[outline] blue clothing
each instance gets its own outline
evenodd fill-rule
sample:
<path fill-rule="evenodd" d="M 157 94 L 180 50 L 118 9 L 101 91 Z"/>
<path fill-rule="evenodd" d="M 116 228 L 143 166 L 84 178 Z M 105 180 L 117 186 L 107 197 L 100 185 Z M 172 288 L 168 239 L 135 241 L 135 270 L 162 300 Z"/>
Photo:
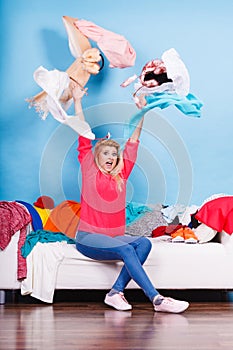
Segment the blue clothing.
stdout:
<path fill-rule="evenodd" d="M 128 128 L 126 137 L 132 134 L 134 130 L 138 124 L 141 118 L 150 110 L 158 106 L 160 109 L 164 109 L 172 105 L 173 105 L 177 108 L 183 113 L 188 116 L 200 117 L 201 113 L 200 111 L 203 104 L 199 99 L 192 94 L 188 94 L 187 96 L 182 96 L 175 93 L 162 92 L 160 93 L 155 93 L 144 97 L 148 103 L 140 110 L 136 114 L 131 117 Z"/>
<path fill-rule="evenodd" d="M 79 252 L 92 259 L 104 261 L 109 260 L 122 260 L 124 264 L 119 275 L 112 288 L 113 289 L 119 292 L 123 292 L 128 283 L 132 279 L 139 285 L 150 300 L 153 301 L 154 297 L 159 294 L 152 284 L 150 280 L 142 266 L 149 254 L 151 249 L 151 241 L 145 237 L 122 236 L 112 237 L 101 234 L 90 233 L 79 231 L 76 237 L 76 247 Z"/>
<path fill-rule="evenodd" d="M 145 205 L 133 202 L 128 202 L 126 206 L 126 225 L 129 225 L 140 218 L 141 217 L 147 212 L 151 212 L 152 210 L 152 209 Z"/>
<path fill-rule="evenodd" d="M 20 200 L 17 200 L 15 201 L 25 206 L 28 210 L 31 216 L 32 220 L 31 222 L 33 230 L 35 231 L 41 229 L 43 229 L 43 224 L 40 216 L 36 209 L 31 204 Z"/>
<path fill-rule="evenodd" d="M 35 231 L 30 232 L 26 237 L 25 243 L 24 244 L 21 248 L 21 250 L 22 256 L 26 258 L 32 250 L 37 243 L 38 242 L 45 243 L 61 241 L 66 241 L 66 242 L 71 244 L 75 244 L 75 241 L 71 238 L 70 238 L 61 232 L 55 232 L 43 230 L 36 230 L 38 231 L 33 232 Z"/>

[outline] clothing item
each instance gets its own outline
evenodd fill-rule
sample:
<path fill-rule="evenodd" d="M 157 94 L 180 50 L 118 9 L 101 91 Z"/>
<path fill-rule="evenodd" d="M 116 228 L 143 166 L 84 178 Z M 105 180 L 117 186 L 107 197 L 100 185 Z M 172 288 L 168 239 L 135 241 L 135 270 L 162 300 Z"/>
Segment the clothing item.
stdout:
<path fill-rule="evenodd" d="M 152 231 L 152 237 L 155 238 L 164 235 L 170 235 L 170 236 L 178 230 L 184 226 L 180 224 L 176 225 L 175 223 L 175 225 L 169 224 L 171 225 L 166 225 L 160 226 L 156 228 Z"/>
<path fill-rule="evenodd" d="M 131 310 L 132 308 L 132 304 L 131 306 L 125 298 L 123 293 L 121 292 L 117 293 L 116 293 L 110 296 L 109 294 L 106 294 L 104 301 L 105 303 L 106 304 L 120 311 L 124 311 Z"/>
<path fill-rule="evenodd" d="M 11 237 L 20 229 L 20 234 L 18 242 L 17 259 L 17 265 L 18 263 L 17 272 L 17 278 L 22 279 L 26 277 L 27 273 L 26 259 L 22 256 L 21 252 L 21 248 L 25 241 L 27 232 L 27 228 L 32 219 L 31 216 L 26 207 L 19 203 L 15 202 L 1 201 L 0 204 L 0 249 L 4 250 L 7 247 L 11 240 Z"/>
<path fill-rule="evenodd" d="M 51 213 L 45 225 L 44 224 L 44 229 L 48 231 L 58 232 L 62 232 L 63 233 L 67 236 L 74 239 L 77 232 L 80 216 L 80 214 L 81 206 L 79 202 L 69 200 L 65 200 L 55 207 Z"/>
<path fill-rule="evenodd" d="M 196 219 L 202 223 L 219 232 L 225 231 L 227 233 L 231 235 L 233 232 L 233 196 L 224 196 L 209 201 L 202 205 L 195 216 Z"/>
<path fill-rule="evenodd" d="M 143 67 L 137 83 L 134 85 L 135 91 L 134 95 L 135 97 L 139 91 L 141 95 L 142 94 L 148 95 L 156 92 L 169 92 L 176 93 L 179 95 L 184 96 L 188 95 L 190 87 L 190 79 L 188 71 L 185 65 L 177 52 L 173 47 L 162 54 L 162 59 L 155 59 L 148 62 Z M 127 86 L 136 80 L 137 76 L 135 73 L 134 75 L 125 80 L 121 85 L 123 87 Z"/>
<path fill-rule="evenodd" d="M 161 211 L 165 220 L 169 223 L 173 222 L 176 217 L 178 217 L 179 223 L 181 222 L 180 219 L 180 217 L 182 217 L 186 210 L 186 206 L 181 204 L 177 204 L 169 206 L 161 209 Z"/>
<path fill-rule="evenodd" d="M 21 249 L 22 255 L 22 256 L 26 258 L 30 253 L 38 242 L 45 243 L 54 242 L 65 241 L 70 244 L 74 244 L 75 242 L 74 240 L 68 237 L 62 233 L 60 232 L 52 232 L 44 230 L 39 230 L 35 231 L 31 231 L 27 236 L 24 244 Z"/>
<path fill-rule="evenodd" d="M 200 210 L 202 206 L 208 202 L 218 198 L 225 197 L 229 197 L 229 194 L 221 193 L 216 193 L 218 194 L 214 194 L 204 200 L 200 206 L 199 208 Z"/>
<path fill-rule="evenodd" d="M 2 201 L 0 204 L 0 219 L 1 217 L 0 223 L 1 227 L 0 228 L 0 249 L 5 249 L 10 242 L 11 238 L 16 232 L 20 230 L 19 241 L 18 239 L 17 262 L 18 265 L 17 270 L 17 278 L 20 280 L 27 276 L 27 270 L 26 259 L 22 256 L 21 252 L 21 248 L 24 243 L 26 238 L 28 225 L 32 219 L 30 214 L 25 206 L 21 204 L 16 202 L 12 202 Z"/>
<path fill-rule="evenodd" d="M 185 241 L 183 235 L 181 235 L 177 234 L 176 236 L 175 234 L 173 238 L 172 236 L 171 242 L 176 243 L 184 243 Z"/>
<path fill-rule="evenodd" d="M 76 20 L 74 23 L 81 32 L 88 38 L 95 41 L 100 49 L 105 55 L 109 61 L 111 68 L 123 68 L 135 65 L 136 53 L 131 45 L 123 36 L 107 30 L 102 28 L 98 26 L 92 22 L 81 19 L 83 20 Z"/>
<path fill-rule="evenodd" d="M 204 224 L 200 223 L 197 228 L 194 228 L 193 230 L 198 239 L 198 241 L 200 244 L 205 243 L 212 241 L 217 234 L 217 231 L 208 226 Z"/>
<path fill-rule="evenodd" d="M 136 221 L 137 220 L 146 213 L 148 212 L 152 212 L 152 209 L 149 207 L 145 205 L 133 202 L 128 202 L 126 206 L 126 225 L 128 225 Z"/>
<path fill-rule="evenodd" d="M 152 237 L 155 238 L 160 236 L 167 235 L 171 236 L 172 240 L 172 242 L 179 242 L 192 243 L 196 243 L 198 242 L 198 238 L 193 230 L 191 230 L 188 226 L 179 224 L 178 225 L 174 225 L 162 226 L 158 227 L 152 231 Z"/>
<path fill-rule="evenodd" d="M 128 283 L 132 279 L 141 287 L 147 297 L 152 301 L 154 297 L 158 294 L 157 290 L 155 289 L 142 266 L 148 256 L 151 249 L 151 242 L 145 237 L 139 237 L 123 236 L 111 237 L 101 234 L 82 232 L 78 231 L 76 239 L 76 247 L 79 252 L 88 257 L 97 260 L 121 260 L 125 263 L 120 273 L 112 288 L 119 292 L 123 292 Z"/>
<path fill-rule="evenodd" d="M 191 229 L 195 229 L 201 224 L 195 217 L 195 216 L 198 211 L 197 209 L 193 214 L 189 215 L 191 216 L 191 220 L 188 225 Z"/>
<path fill-rule="evenodd" d="M 162 85 L 163 83 L 172 82 L 172 80 L 168 79 L 167 75 L 167 71 L 163 61 L 158 59 L 157 59 L 150 61 L 144 66 L 140 75 L 140 80 L 143 86 L 145 86 L 149 88 Z"/>
<path fill-rule="evenodd" d="M 54 202 L 54 201 L 51 197 L 43 195 L 43 196 L 38 197 L 36 201 L 32 204 L 35 206 L 42 209 L 53 209 L 55 205 Z"/>
<path fill-rule="evenodd" d="M 199 207 L 196 205 L 191 205 L 186 207 L 183 213 L 180 213 L 178 214 L 180 223 L 184 225 L 188 226 L 191 228 L 193 227 L 190 227 L 190 224 L 192 220 L 192 215 L 197 211 Z"/>
<path fill-rule="evenodd" d="M 183 227 L 176 230 L 175 232 L 171 233 L 172 241 L 173 242 L 180 242 L 184 241 L 186 243 L 196 243 L 198 242 L 198 238 L 194 232 L 194 231 L 189 228 L 190 227 L 184 226 Z"/>
<path fill-rule="evenodd" d="M 126 133 L 125 137 L 128 137 L 128 135 L 132 134 L 141 118 L 150 110 L 157 107 L 163 109 L 173 105 L 177 108 L 183 113 L 188 116 L 198 117 L 202 116 L 200 110 L 203 105 L 201 101 L 196 97 L 192 94 L 188 94 L 187 96 L 182 96 L 175 93 L 162 92 L 160 93 L 155 93 L 145 97 L 147 104 L 140 110 L 136 114 L 132 116 L 129 122 L 129 126 L 126 129 Z"/>
<path fill-rule="evenodd" d="M 31 251 L 27 257 L 27 265 L 28 269 L 27 276 L 21 283 L 21 295 L 29 295 L 42 301 L 48 303 L 52 303 L 56 284 L 57 271 L 58 267 L 64 258 L 63 246 L 67 242 L 56 242 L 44 244 L 39 241 Z"/>
<path fill-rule="evenodd" d="M 31 204 L 24 201 L 17 200 L 16 202 L 21 204 L 26 207 L 29 212 L 31 216 L 31 224 L 34 231 L 41 229 L 43 229 L 43 224 L 41 218 L 39 214 L 36 210 Z"/>
<path fill-rule="evenodd" d="M 161 226 L 167 225 L 166 224 L 166 222 L 161 212 L 162 205 L 161 204 L 151 205 L 151 211 L 146 212 L 138 219 L 126 226 L 126 233 L 130 235 L 137 236 L 144 236 L 151 237 L 152 233 L 153 230 Z"/>
<path fill-rule="evenodd" d="M 200 110 L 203 105 L 201 101 L 194 95 L 190 93 L 189 94 L 185 96 L 179 95 L 175 93 L 174 94 L 170 93 L 162 92 L 164 93 L 155 93 L 149 96 L 146 96 L 147 104 L 143 109 L 144 112 L 156 107 L 163 109 L 173 105 L 177 108 L 184 114 L 188 116 L 199 117 L 201 116 Z"/>
<path fill-rule="evenodd" d="M 34 206 L 35 209 L 38 213 L 41 219 L 43 227 L 42 226 L 42 230 L 44 228 L 51 213 L 51 210 L 49 209 L 44 209 Z M 35 227 L 34 230 L 35 232 Z M 59 231 L 58 229 L 57 231 Z"/>
<path fill-rule="evenodd" d="M 94 233 L 102 233 L 109 236 L 116 236 L 123 235 L 125 231 L 126 182 L 133 168 L 136 159 L 139 142 L 135 142 L 127 141 L 123 153 L 123 158 L 124 166 L 120 174 L 119 174 L 122 180 L 122 190 L 120 191 L 117 185 L 116 179 L 112 175 L 103 173 L 96 165 L 93 154 L 91 150 L 92 146 L 90 140 L 81 136 L 80 135 L 78 149 L 79 153 L 78 158 L 81 164 L 82 178 L 81 212 L 78 230 Z"/>
<path fill-rule="evenodd" d="M 162 302 L 159 304 L 157 305 L 154 301 L 154 310 L 157 312 L 179 313 L 181 313 L 185 311 L 189 306 L 189 303 L 185 301 L 182 301 L 171 298 L 166 297 L 162 297 Z M 159 297 L 160 299 L 160 296 Z"/>
<path fill-rule="evenodd" d="M 48 111 L 57 121 L 70 127 L 79 134 L 91 139 L 95 138 L 88 123 L 80 119 L 80 115 L 71 116 L 66 113 L 66 110 L 71 106 L 72 100 L 68 100 L 66 104 L 62 104 L 60 99 L 64 91 L 69 87 L 70 81 L 69 75 L 65 72 L 63 72 L 56 70 L 49 71 L 41 66 L 34 71 L 34 79 L 36 82 L 47 94 L 46 98 L 41 102 L 37 102 L 36 107 L 38 111 L 42 113 L 42 119 L 46 119 Z"/>
<path fill-rule="evenodd" d="M 178 95 L 182 96 L 186 96 L 189 94 L 190 84 L 190 79 L 188 71 L 184 63 L 181 59 L 177 51 L 173 48 L 170 49 L 165 51 L 162 55 L 162 61 L 163 61 L 167 71 L 167 75 L 173 82 L 175 91 Z"/>

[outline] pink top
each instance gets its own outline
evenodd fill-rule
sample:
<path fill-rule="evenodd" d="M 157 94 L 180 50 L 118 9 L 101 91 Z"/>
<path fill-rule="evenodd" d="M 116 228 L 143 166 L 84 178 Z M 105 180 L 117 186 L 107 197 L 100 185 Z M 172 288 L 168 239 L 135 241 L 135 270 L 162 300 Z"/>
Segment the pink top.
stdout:
<path fill-rule="evenodd" d="M 116 180 L 109 174 L 102 173 L 97 166 L 94 160 L 94 156 L 91 150 L 92 145 L 90 140 L 79 135 L 79 144 L 78 149 L 79 153 L 78 158 L 81 164 L 82 176 L 81 212 L 78 230 L 93 233 L 99 233 L 111 236 L 124 235 L 125 231 L 125 220 L 126 182 L 131 172 L 136 160 L 139 141 L 135 142 L 127 141 L 123 154 L 124 167 L 120 174 L 121 178 L 123 179 L 122 190 L 118 189 Z"/>
<path fill-rule="evenodd" d="M 99 26 L 92 22 L 85 20 L 80 19 L 74 22 L 78 29 L 88 38 L 92 40 L 97 41 L 96 42 L 100 49 L 105 55 L 110 62 L 110 67 L 113 68 L 117 67 L 118 68 L 123 68 L 133 66 L 135 62 L 136 57 L 136 53 L 130 43 L 126 40 L 124 36 L 118 34 L 105 29 Z"/>

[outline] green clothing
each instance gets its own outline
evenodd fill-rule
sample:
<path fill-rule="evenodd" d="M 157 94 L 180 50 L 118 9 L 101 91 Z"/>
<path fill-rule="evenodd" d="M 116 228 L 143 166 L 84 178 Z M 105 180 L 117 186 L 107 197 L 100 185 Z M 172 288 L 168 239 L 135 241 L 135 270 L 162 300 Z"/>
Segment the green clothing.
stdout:
<path fill-rule="evenodd" d="M 37 230 L 35 231 L 31 231 L 26 237 L 26 239 L 24 244 L 21 248 L 21 253 L 24 258 L 26 258 L 32 250 L 34 246 L 35 246 L 37 242 L 45 243 L 66 241 L 69 244 L 75 244 L 75 240 L 72 239 L 67 236 L 61 232 L 55 232 L 43 230 Z"/>

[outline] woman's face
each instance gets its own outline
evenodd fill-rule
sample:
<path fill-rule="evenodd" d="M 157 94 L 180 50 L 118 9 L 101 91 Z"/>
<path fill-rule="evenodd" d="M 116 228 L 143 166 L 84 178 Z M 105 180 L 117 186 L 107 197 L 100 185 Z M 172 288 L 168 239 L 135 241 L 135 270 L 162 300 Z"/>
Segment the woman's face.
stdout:
<path fill-rule="evenodd" d="M 101 168 L 103 168 L 106 172 L 110 173 L 114 168 L 116 166 L 117 162 L 118 155 L 116 147 L 110 146 L 102 146 L 98 155 L 98 162 Z"/>

